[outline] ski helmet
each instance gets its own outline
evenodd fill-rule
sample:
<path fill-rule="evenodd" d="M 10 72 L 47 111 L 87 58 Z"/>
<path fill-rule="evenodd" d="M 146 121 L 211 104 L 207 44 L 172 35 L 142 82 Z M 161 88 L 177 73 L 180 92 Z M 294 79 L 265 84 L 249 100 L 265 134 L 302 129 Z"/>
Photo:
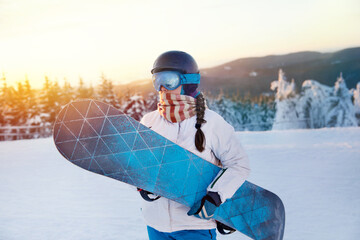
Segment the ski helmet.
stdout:
<path fill-rule="evenodd" d="M 152 74 L 157 72 L 173 70 L 178 71 L 184 74 L 191 73 L 199 73 L 199 70 L 196 62 L 192 56 L 187 53 L 180 51 L 169 51 L 162 54 L 156 59 L 154 63 L 153 68 L 151 71 Z"/>

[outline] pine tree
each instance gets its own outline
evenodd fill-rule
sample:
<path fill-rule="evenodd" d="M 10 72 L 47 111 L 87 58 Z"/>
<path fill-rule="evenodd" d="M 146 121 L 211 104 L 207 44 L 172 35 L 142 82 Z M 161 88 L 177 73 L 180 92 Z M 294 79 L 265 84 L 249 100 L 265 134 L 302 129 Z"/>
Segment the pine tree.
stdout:
<path fill-rule="evenodd" d="M 94 90 L 92 86 L 88 87 L 86 87 L 82 78 L 80 76 L 79 81 L 79 87 L 77 89 L 75 96 L 75 98 L 86 99 L 90 98 L 94 98 Z"/>
<path fill-rule="evenodd" d="M 208 100 L 208 104 L 210 109 L 216 112 L 223 117 L 225 121 L 226 121 L 230 124 L 237 130 L 242 130 L 243 126 L 242 121 L 242 115 L 244 112 L 242 111 L 242 107 L 241 103 L 235 103 L 231 100 L 227 98 L 226 99 L 222 93 L 220 93 L 218 97 L 215 99 L 210 99 Z"/>
<path fill-rule="evenodd" d="M 126 102 L 122 109 L 124 113 L 139 121 L 141 118 L 146 112 L 146 103 L 142 96 L 137 94 L 135 94 L 129 98 Z"/>
<path fill-rule="evenodd" d="M 10 87 L 6 87 L 5 92 L 5 100 L 4 115 L 3 113 L 5 125 L 17 125 L 16 119 L 18 110 L 15 108 L 16 102 L 16 91 L 11 85 Z"/>
<path fill-rule="evenodd" d="M 13 98 L 11 108 L 11 112 L 13 119 L 11 123 L 11 125 L 21 126 L 26 124 L 27 116 L 26 101 L 25 94 L 25 90 L 22 83 L 18 82 L 17 86 L 17 90 L 14 89 L 13 94 Z"/>
<path fill-rule="evenodd" d="M 355 116 L 355 111 L 354 106 L 351 100 L 351 95 L 349 90 L 346 85 L 345 81 L 341 73 L 336 82 L 335 83 L 333 95 L 329 99 L 329 104 L 326 112 L 327 112 L 325 120 L 327 127 L 334 127 L 353 126 L 357 126 L 357 122 Z"/>
<path fill-rule="evenodd" d="M 240 130 L 252 130 L 256 124 L 254 121 L 253 116 L 253 105 L 250 98 L 250 95 L 247 95 L 242 101 L 241 103 L 237 104 L 240 107 L 238 111 L 239 112 L 241 113 L 241 124 L 243 129 Z"/>
<path fill-rule="evenodd" d="M 274 122 L 275 112 L 275 103 L 269 98 L 267 98 L 262 95 L 261 94 L 259 101 L 259 120 L 260 128 L 257 130 L 263 131 L 270 130 L 272 126 L 273 120 Z"/>
<path fill-rule="evenodd" d="M 41 119 L 43 124 L 48 127 L 53 126 L 51 125 L 55 122 L 56 115 L 60 109 L 61 93 L 61 89 L 58 84 L 57 82 L 52 83 L 46 75 L 45 77 L 45 82 L 42 90 L 40 96 L 40 97 Z"/>
<path fill-rule="evenodd" d="M 3 84 L 1 90 L 1 100 L 0 113 L 1 127 L 5 127 L 17 124 L 16 123 L 16 114 L 14 114 L 13 105 L 14 107 L 15 100 L 14 93 L 15 91 L 13 87 L 9 87 L 7 86 L 5 74 L 3 72 L 2 79 L 1 78 Z M 11 133 L 12 129 L 9 129 L 5 128 L 1 130 L 1 133 Z M 7 138 L 9 137 L 1 137 L 0 140 L 11 140 L 12 138 L 13 137 Z"/>
<path fill-rule="evenodd" d="M 236 131 L 248 130 L 251 131 L 270 130 L 272 126 L 273 121 L 275 112 L 274 102 L 271 97 L 266 98 L 262 96 L 258 98 L 256 97 L 251 97 L 249 94 L 242 98 L 239 94 L 233 95 L 230 99 L 229 97 L 225 97 L 223 93 L 220 93 L 216 98 L 212 97 L 208 99 L 208 105 L 210 109 L 216 112 L 224 118 L 228 123 L 234 127 Z"/>
<path fill-rule="evenodd" d="M 25 126 L 27 122 L 28 118 L 28 114 L 27 101 L 26 92 L 25 88 L 21 82 L 17 82 L 17 89 L 13 88 L 11 88 L 11 98 L 9 95 L 8 103 L 9 101 L 9 106 L 7 114 L 8 118 L 9 124 L 13 126 Z M 28 129 L 12 129 L 9 131 L 14 131 L 14 133 L 30 133 Z"/>
<path fill-rule="evenodd" d="M 5 120 L 6 102 L 6 97 L 7 89 L 6 78 L 4 73 L 2 73 L 2 76 L 0 80 L 1 80 L 0 84 L 0 127 L 3 126 L 5 126 L 6 122 Z"/>
<path fill-rule="evenodd" d="M 106 78 L 104 74 L 102 74 L 101 77 L 101 83 L 99 87 L 98 95 L 98 99 L 103 102 L 107 103 L 118 109 L 121 107 L 118 99 L 114 92 L 113 87 L 112 81 Z"/>
<path fill-rule="evenodd" d="M 150 92 L 147 97 L 146 100 L 146 112 L 150 112 L 156 110 L 158 105 L 158 94 L 153 93 L 155 92 Z"/>
<path fill-rule="evenodd" d="M 301 109 L 302 117 L 306 120 L 306 124 L 307 128 L 319 128 L 326 127 L 326 121 L 325 119 L 327 112 L 328 101 L 333 91 L 332 88 L 321 84 L 314 80 L 305 80 L 302 85 L 302 91 L 301 96 L 298 103 Z"/>
<path fill-rule="evenodd" d="M 71 101 L 75 99 L 75 93 L 73 88 L 69 82 L 65 79 L 64 84 L 61 90 L 62 94 L 61 99 L 61 105 L 63 105 L 67 104 Z"/>
<path fill-rule="evenodd" d="M 356 117 L 358 126 L 360 126 L 360 81 L 358 84 L 357 82 L 356 88 L 353 92 L 353 94 L 354 102 L 353 100 L 354 106 L 355 115 Z"/>
<path fill-rule="evenodd" d="M 27 76 L 26 76 L 25 80 L 24 89 L 24 94 L 26 110 L 26 120 L 27 118 L 26 124 L 29 125 L 40 125 L 41 122 L 39 110 L 40 110 L 35 95 L 35 90 L 32 89 L 29 80 Z"/>
<path fill-rule="evenodd" d="M 298 110 L 296 104 L 298 101 L 299 97 L 296 93 L 295 88 L 295 83 L 293 78 L 290 84 L 286 79 L 285 74 L 280 68 L 279 73 L 278 80 L 271 83 L 271 88 L 273 91 L 277 90 L 275 99 L 276 105 L 276 112 L 273 127 L 272 129 L 277 130 L 299 128 L 304 128 L 305 126 L 302 118 L 301 120 L 301 115 Z"/>

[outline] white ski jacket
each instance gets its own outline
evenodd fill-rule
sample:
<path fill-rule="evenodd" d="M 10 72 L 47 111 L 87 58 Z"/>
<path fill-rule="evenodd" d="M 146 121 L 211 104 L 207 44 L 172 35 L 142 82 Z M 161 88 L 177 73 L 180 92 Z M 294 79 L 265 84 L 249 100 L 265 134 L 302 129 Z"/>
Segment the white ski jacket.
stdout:
<path fill-rule="evenodd" d="M 204 118 L 207 122 L 201 125 L 201 129 L 205 135 L 206 143 L 204 152 L 200 152 L 196 149 L 194 141 L 196 130 L 195 126 L 196 120 L 196 115 L 179 123 L 171 123 L 164 118 L 156 110 L 147 114 L 142 118 L 141 123 L 168 139 L 204 159 L 210 162 L 223 167 L 226 171 L 220 171 L 218 175 L 208 187 L 208 191 L 216 192 L 220 195 L 222 202 L 231 197 L 244 182 L 250 171 L 248 158 L 235 134 L 234 128 L 230 125 L 219 115 L 213 111 L 206 109 Z M 152 202 L 143 201 L 142 211 L 146 224 L 162 232 L 172 232 L 181 230 L 212 229 L 216 227 L 215 220 L 205 220 L 192 216 L 186 215 L 190 208 L 162 197 L 157 200 Z"/>

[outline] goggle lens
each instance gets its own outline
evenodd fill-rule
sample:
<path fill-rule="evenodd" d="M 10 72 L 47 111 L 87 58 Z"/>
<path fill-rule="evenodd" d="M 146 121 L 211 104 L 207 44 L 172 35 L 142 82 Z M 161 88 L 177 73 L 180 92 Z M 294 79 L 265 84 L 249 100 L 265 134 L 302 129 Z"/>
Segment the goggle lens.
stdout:
<path fill-rule="evenodd" d="M 161 86 L 165 87 L 168 90 L 173 90 L 177 88 L 182 84 L 199 84 L 200 82 L 200 74 L 196 73 L 184 74 L 174 71 L 164 71 L 162 72 L 154 73 L 152 77 L 152 79 L 155 90 L 159 91 L 161 90 Z"/>
<path fill-rule="evenodd" d="M 181 83 L 180 78 L 180 74 L 176 72 L 166 71 L 163 72 L 155 73 L 152 78 L 154 87 L 157 91 L 160 91 L 161 87 L 162 86 L 169 90 L 173 90 L 180 86 Z"/>

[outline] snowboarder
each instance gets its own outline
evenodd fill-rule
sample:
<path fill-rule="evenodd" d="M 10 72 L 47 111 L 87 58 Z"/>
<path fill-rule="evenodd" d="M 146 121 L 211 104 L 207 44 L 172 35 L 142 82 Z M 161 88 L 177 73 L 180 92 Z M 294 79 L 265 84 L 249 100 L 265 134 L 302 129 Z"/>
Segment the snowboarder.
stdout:
<path fill-rule="evenodd" d="M 216 221 L 210 218 L 218 206 L 232 196 L 244 182 L 250 171 L 248 160 L 247 156 L 237 138 L 233 127 L 226 122 L 221 116 L 207 108 L 203 94 L 198 89 L 200 81 L 199 69 L 193 57 L 182 51 L 170 51 L 162 54 L 157 58 L 151 71 L 155 90 L 159 92 L 160 99 L 157 110 L 147 114 L 142 118 L 141 123 L 186 149 L 206 160 L 223 168 L 207 189 L 207 195 L 191 209 L 178 203 L 162 197 L 152 197 L 152 193 L 139 189 L 140 193 L 145 200 L 143 204 L 142 211 L 147 227 L 150 240 L 159 239 L 216 239 Z"/>

